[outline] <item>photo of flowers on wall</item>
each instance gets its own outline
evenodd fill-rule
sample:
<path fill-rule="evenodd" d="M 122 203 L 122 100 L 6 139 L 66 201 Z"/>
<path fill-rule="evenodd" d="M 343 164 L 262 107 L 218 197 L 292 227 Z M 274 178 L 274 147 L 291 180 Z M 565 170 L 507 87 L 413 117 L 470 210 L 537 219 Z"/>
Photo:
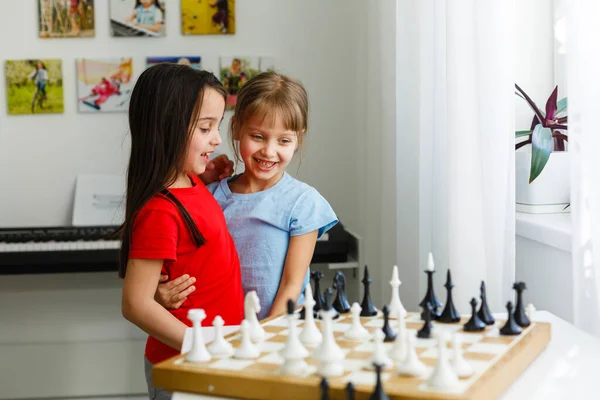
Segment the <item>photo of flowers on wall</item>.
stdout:
<path fill-rule="evenodd" d="M 129 37 L 133 36 L 144 37 L 160 37 L 165 36 L 165 0 L 110 0 L 110 25 L 111 35 L 117 37 Z"/>
<path fill-rule="evenodd" d="M 7 60 L 5 64 L 5 71 L 8 113 L 13 115 L 20 114 L 35 114 L 64 113 L 63 88 L 62 64 L 60 59 L 39 59 L 37 60 Z"/>
<path fill-rule="evenodd" d="M 187 35 L 216 34 L 235 34 L 235 0 L 181 0 L 181 12 L 182 34 Z"/>
<path fill-rule="evenodd" d="M 246 82 L 257 74 L 261 72 L 274 70 L 274 59 L 270 57 L 228 57 L 222 56 L 220 59 L 219 72 L 220 80 L 227 90 L 228 96 L 226 102 L 226 110 L 234 110 L 237 99 L 237 93 Z"/>
<path fill-rule="evenodd" d="M 95 37 L 94 0 L 38 0 L 39 32 L 40 38 L 82 37 Z"/>
<path fill-rule="evenodd" d="M 201 56 L 168 56 L 164 57 L 146 57 L 146 68 L 156 64 L 161 63 L 174 63 L 178 64 L 187 65 L 194 69 L 201 69 Z"/>
<path fill-rule="evenodd" d="M 76 61 L 77 81 L 78 111 L 84 113 L 107 112 L 126 112 L 128 108 L 129 98 L 131 92 L 133 88 L 133 58 L 117 58 L 115 59 L 80 59 Z"/>

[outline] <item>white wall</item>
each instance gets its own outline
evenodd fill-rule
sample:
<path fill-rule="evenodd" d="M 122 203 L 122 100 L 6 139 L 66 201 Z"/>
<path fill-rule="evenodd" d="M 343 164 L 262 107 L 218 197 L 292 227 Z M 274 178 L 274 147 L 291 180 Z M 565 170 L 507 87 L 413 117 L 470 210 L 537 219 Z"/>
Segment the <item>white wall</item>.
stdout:
<path fill-rule="evenodd" d="M 107 0 L 96 0 L 96 38 L 40 40 L 37 36 L 36 1 L 0 0 L 0 34 L 3 38 L 1 61 L 9 59 L 58 57 L 63 59 L 65 113 L 61 115 L 7 116 L 5 88 L 0 89 L 0 227 L 65 225 L 70 221 L 75 176 L 80 173 L 124 173 L 128 154 L 126 114 L 94 115 L 76 113 L 75 57 L 133 56 L 137 73 L 143 68 L 145 55 L 200 55 L 205 69 L 217 71 L 219 55 L 256 55 L 273 56 L 279 70 L 301 80 L 309 92 L 311 109 L 309 135 L 297 176 L 317 188 L 329 201 L 347 227 L 364 236 L 359 198 L 364 191 L 365 143 L 369 136 L 379 136 L 379 131 L 365 132 L 366 56 L 366 5 L 360 0 L 307 0 L 300 2 L 273 0 L 238 0 L 236 8 L 237 33 L 233 36 L 208 36 L 182 37 L 179 31 L 179 0 L 168 0 L 166 38 L 113 38 L 109 36 Z M 0 276 L 0 360 L 0 399 L 49 396 L 55 397 L 141 393 L 145 390 L 142 372 L 143 335 L 120 316 L 120 283 L 114 272 L 33 276 Z"/>

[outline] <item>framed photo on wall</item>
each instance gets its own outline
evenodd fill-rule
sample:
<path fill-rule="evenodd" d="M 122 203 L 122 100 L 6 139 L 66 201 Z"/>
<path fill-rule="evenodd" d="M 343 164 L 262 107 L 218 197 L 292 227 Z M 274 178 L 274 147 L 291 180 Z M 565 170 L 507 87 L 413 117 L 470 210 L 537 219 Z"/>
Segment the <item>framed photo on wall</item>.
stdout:
<path fill-rule="evenodd" d="M 110 27 L 111 35 L 117 37 L 161 37 L 165 36 L 165 16 L 166 8 L 164 0 L 110 0 Z"/>
<path fill-rule="evenodd" d="M 235 0 L 181 0 L 181 12 L 182 34 L 187 35 L 218 34 L 235 34 Z"/>
<path fill-rule="evenodd" d="M 234 110 L 237 99 L 237 93 L 246 82 L 253 77 L 261 72 L 274 70 L 274 58 L 270 57 L 266 57 L 248 56 L 244 57 L 226 56 L 221 56 L 219 60 L 219 76 L 222 83 L 225 87 L 228 94 L 226 102 L 226 110 Z"/>
<path fill-rule="evenodd" d="M 38 10 L 39 32 L 40 38 L 88 37 L 95 37 L 95 31 L 94 0 L 38 0 Z"/>
<path fill-rule="evenodd" d="M 146 57 L 146 66 L 147 68 L 160 63 L 173 63 L 187 65 L 194 69 L 201 69 L 201 56 L 162 56 L 158 57 Z"/>
<path fill-rule="evenodd" d="M 126 112 L 128 108 L 130 94 L 133 88 L 133 58 L 125 58 L 99 59 L 90 59 L 88 58 L 76 60 L 77 80 L 77 97 L 78 111 L 84 113 L 109 112 Z"/>
<path fill-rule="evenodd" d="M 5 70 L 8 114 L 14 115 L 21 114 L 37 114 L 64 113 L 62 61 L 58 59 L 28 59 L 26 60 L 6 60 L 5 65 Z"/>

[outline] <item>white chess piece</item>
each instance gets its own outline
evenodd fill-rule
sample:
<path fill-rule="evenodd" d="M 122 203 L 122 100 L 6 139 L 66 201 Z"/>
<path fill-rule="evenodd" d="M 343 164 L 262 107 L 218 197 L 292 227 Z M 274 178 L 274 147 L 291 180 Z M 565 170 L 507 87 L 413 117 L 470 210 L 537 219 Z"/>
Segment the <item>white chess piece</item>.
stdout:
<path fill-rule="evenodd" d="M 370 363 L 369 367 L 374 370 L 374 364 L 377 364 L 381 366 L 382 370 L 393 366 L 393 362 L 391 358 L 387 355 L 384 346 L 384 341 L 385 335 L 382 330 L 377 330 L 374 334 L 374 351 Z"/>
<path fill-rule="evenodd" d="M 206 347 L 202 333 L 201 327 L 201 323 L 206 317 L 206 312 L 202 309 L 192 309 L 188 311 L 188 317 L 192 322 L 193 333 L 192 346 L 191 351 L 186 355 L 186 360 L 190 362 L 205 362 L 210 360 L 211 356 Z"/>
<path fill-rule="evenodd" d="M 213 325 L 215 328 L 215 337 L 213 341 L 209 344 L 208 349 L 213 356 L 218 357 L 228 357 L 233 355 L 234 351 L 233 346 L 224 338 L 223 331 L 224 321 L 221 316 L 216 316 L 213 321 Z"/>
<path fill-rule="evenodd" d="M 391 352 L 390 356 L 394 361 L 398 362 L 402 362 L 406 359 L 407 347 L 406 337 L 407 333 L 406 328 L 406 321 L 404 316 L 400 315 L 396 321 L 396 325 L 397 335 L 396 339 L 393 343 Z"/>
<path fill-rule="evenodd" d="M 415 349 L 415 343 L 416 337 L 406 332 L 405 336 L 406 342 L 406 355 L 405 359 L 397 364 L 397 370 L 400 375 L 406 376 L 421 377 L 426 373 L 427 369 L 426 365 L 421 361 L 418 356 Z"/>
<path fill-rule="evenodd" d="M 245 318 L 249 323 L 249 327 L 251 340 L 255 343 L 259 343 L 263 341 L 265 336 L 264 330 L 260 324 L 256 315 L 261 309 L 260 302 L 256 291 L 251 291 L 246 294 L 244 301 L 244 314 Z"/>
<path fill-rule="evenodd" d="M 435 269 L 435 265 L 432 253 L 430 251 L 428 254 L 427 270 L 430 271 L 434 271 Z"/>
<path fill-rule="evenodd" d="M 389 316 L 392 318 L 398 318 L 399 314 L 397 313 L 401 313 L 403 317 L 406 317 L 407 313 L 406 309 L 402 305 L 399 292 L 399 287 L 401 284 L 398 274 L 398 268 L 395 264 L 393 268 L 392 278 L 390 282 L 392 289 L 392 293 L 389 307 L 390 309 Z"/>
<path fill-rule="evenodd" d="M 351 307 L 352 321 L 351 326 L 344 334 L 344 338 L 351 340 L 360 341 L 368 339 L 370 335 L 367 329 L 362 326 L 360 320 L 360 313 L 362 310 L 361 306 L 356 302 L 354 302 Z"/>
<path fill-rule="evenodd" d="M 313 308 L 316 303 L 313 298 L 312 289 L 310 284 L 306 286 L 305 293 L 305 301 L 304 305 L 305 311 L 305 320 L 302 331 L 300 335 L 300 339 L 303 344 L 310 346 L 315 346 L 321 343 L 322 339 L 322 335 L 317 326 L 316 325 L 313 314 Z"/>
<path fill-rule="evenodd" d="M 252 341 L 250 335 L 250 324 L 247 320 L 243 320 L 240 327 L 241 333 L 241 341 L 240 345 L 236 350 L 235 348 L 234 357 L 240 359 L 254 359 L 260 357 L 260 352 L 257 346 Z"/>
<path fill-rule="evenodd" d="M 440 331 L 436 334 L 437 340 L 437 361 L 433 371 L 427 382 L 428 386 L 440 390 L 451 390 L 456 388 L 459 384 L 458 376 L 456 374 L 453 370 L 448 358 L 446 344 L 446 331 Z"/>
<path fill-rule="evenodd" d="M 467 378 L 471 376 L 474 372 L 472 366 L 464 359 L 461 344 L 459 337 L 459 335 L 456 331 L 453 335 L 453 355 L 451 361 L 451 365 L 454 371 L 459 378 Z"/>
<path fill-rule="evenodd" d="M 308 350 L 304 347 L 299 338 L 296 328 L 296 322 L 297 314 L 294 314 L 292 309 L 292 314 L 288 313 L 286 317 L 288 320 L 288 332 L 285 347 L 281 350 L 280 354 L 285 361 L 284 362 L 280 370 L 281 374 L 291 376 L 301 376 L 305 374 L 308 368 L 307 364 L 304 360 L 309 354 Z"/>
<path fill-rule="evenodd" d="M 531 323 L 533 323 L 535 318 L 535 313 L 536 309 L 534 305 L 531 303 L 530 302 L 526 308 L 526 312 L 527 316 Z"/>
<path fill-rule="evenodd" d="M 345 357 L 345 355 L 335 340 L 333 332 L 332 319 L 334 312 L 331 310 L 320 310 L 320 314 L 322 321 L 322 330 L 323 340 L 320 345 L 316 348 L 313 356 L 319 361 L 317 372 L 320 375 L 326 377 L 342 375 L 344 370 L 343 368 L 342 361 Z"/>

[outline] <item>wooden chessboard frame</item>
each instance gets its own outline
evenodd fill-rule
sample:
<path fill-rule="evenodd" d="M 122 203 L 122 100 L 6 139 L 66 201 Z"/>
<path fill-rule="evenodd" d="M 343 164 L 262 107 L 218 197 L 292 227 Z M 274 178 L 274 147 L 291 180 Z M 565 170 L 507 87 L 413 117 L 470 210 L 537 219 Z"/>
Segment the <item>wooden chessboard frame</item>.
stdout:
<path fill-rule="evenodd" d="M 154 366 L 153 371 L 153 381 L 155 386 L 174 392 L 183 392 L 226 397 L 224 398 L 269 399 L 292 398 L 297 399 L 320 399 L 320 377 L 315 375 L 307 377 L 291 377 L 271 374 L 280 366 L 273 364 L 265 364 L 265 375 L 249 374 L 239 371 L 224 370 L 187 366 L 178 360 L 186 357 L 182 353 Z M 503 393 L 546 347 L 551 337 L 551 327 L 549 323 L 535 322 L 517 336 L 502 336 L 495 338 L 498 342 L 506 344 L 512 342 L 511 348 L 504 353 L 462 394 L 451 394 L 419 390 L 414 387 L 417 381 L 423 381 L 423 378 L 393 377 L 383 382 L 385 392 L 391 400 L 409 399 L 430 400 L 448 400 L 495 399 Z M 346 399 L 345 382 L 339 377 L 328 378 L 330 399 Z M 355 385 L 355 399 L 368 399 L 375 387 L 366 385 Z M 261 321 L 261 325 L 270 321 L 279 317 L 272 317 Z M 240 333 L 235 332 L 225 337 L 229 338 Z M 363 323 L 374 318 L 361 318 Z M 464 324 L 469 318 L 462 318 L 460 323 Z M 314 363 L 314 359 L 308 357 L 309 364 Z M 503 324 L 504 320 L 496 323 Z M 414 323 L 407 323 L 407 327 Z"/>

